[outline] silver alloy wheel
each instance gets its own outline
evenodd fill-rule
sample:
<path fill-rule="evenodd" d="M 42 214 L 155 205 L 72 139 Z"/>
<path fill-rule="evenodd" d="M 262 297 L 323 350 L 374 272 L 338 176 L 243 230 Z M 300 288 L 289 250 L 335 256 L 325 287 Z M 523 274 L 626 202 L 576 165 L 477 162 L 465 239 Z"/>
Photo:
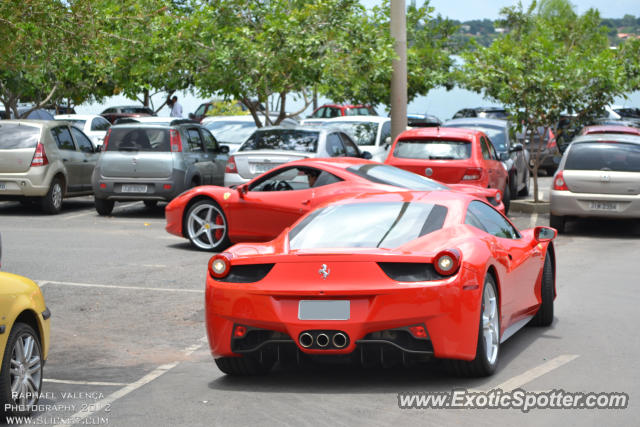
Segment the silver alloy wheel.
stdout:
<path fill-rule="evenodd" d="M 58 209 L 61 207 L 62 199 L 62 188 L 59 182 L 54 182 L 52 190 L 52 203 L 55 208 Z"/>
<path fill-rule="evenodd" d="M 22 406 L 34 405 L 38 398 L 40 393 L 41 379 L 42 374 L 40 349 L 36 340 L 30 333 L 23 333 L 17 339 L 12 350 L 10 366 L 11 393 L 16 404 Z"/>
<path fill-rule="evenodd" d="M 487 360 L 490 364 L 494 364 L 497 358 L 499 342 L 499 324 L 498 317 L 497 300 L 493 286 L 488 283 L 485 286 L 483 298 L 483 306 L 482 321 L 483 335 Z"/>
<path fill-rule="evenodd" d="M 220 210 L 212 204 L 206 203 L 195 207 L 189 214 L 187 221 L 187 231 L 190 241 L 199 248 L 206 250 L 211 250 L 217 247 L 225 239 L 227 232 L 227 226 L 224 216 Z M 223 230 L 219 239 L 215 239 L 215 230 Z M 223 224 L 217 224 L 218 220 Z"/>

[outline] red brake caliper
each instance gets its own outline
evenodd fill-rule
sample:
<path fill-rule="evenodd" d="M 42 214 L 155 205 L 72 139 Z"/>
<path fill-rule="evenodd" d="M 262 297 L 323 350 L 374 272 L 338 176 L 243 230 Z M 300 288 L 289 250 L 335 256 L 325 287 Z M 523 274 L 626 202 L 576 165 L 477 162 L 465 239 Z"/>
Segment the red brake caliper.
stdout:
<path fill-rule="evenodd" d="M 224 230 L 225 229 L 216 229 L 214 234 L 216 241 L 220 239 L 222 237 Z M 215 221 L 216 225 L 222 225 L 224 224 L 223 219 L 221 215 L 217 215 Z"/>

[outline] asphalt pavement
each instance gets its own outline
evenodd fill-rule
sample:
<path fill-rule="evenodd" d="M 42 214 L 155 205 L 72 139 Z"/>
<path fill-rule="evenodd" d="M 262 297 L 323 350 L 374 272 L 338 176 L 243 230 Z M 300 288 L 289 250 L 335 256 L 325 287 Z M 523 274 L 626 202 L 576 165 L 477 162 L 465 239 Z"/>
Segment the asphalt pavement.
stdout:
<path fill-rule="evenodd" d="M 640 348 L 636 335 L 640 300 L 637 256 L 640 249 L 640 221 L 581 221 L 570 226 L 556 241 L 558 263 L 555 320 L 550 328 L 526 327 L 502 345 L 498 370 L 492 377 L 480 379 L 455 378 L 446 373 L 439 362 L 411 368 L 364 369 L 350 365 L 305 365 L 298 367 L 277 367 L 269 376 L 249 378 L 226 377 L 215 367 L 205 339 L 203 293 L 209 253 L 192 250 L 186 240 L 165 233 L 163 205 L 149 210 L 141 203 L 118 204 L 111 217 L 98 217 L 93 207 L 92 197 L 65 200 L 61 215 L 47 216 L 32 207 L 0 201 L 0 228 L 3 244 L 3 270 L 27 276 L 40 284 L 52 314 L 51 350 L 45 369 L 42 409 L 32 420 L 54 425 L 72 421 L 88 424 L 121 426 L 234 425 L 441 425 L 462 424 L 489 425 L 637 425 L 640 382 L 637 358 Z M 559 389 L 569 392 L 626 392 L 630 398 L 627 409 L 534 409 L 526 413 L 517 409 L 399 409 L 398 392 L 449 392 L 455 389 L 489 390 L 494 389 L 540 391 Z M 512 220 L 520 229 L 548 224 L 548 214 L 512 214 Z M 542 186 L 547 192 L 551 178 L 542 178 Z"/>

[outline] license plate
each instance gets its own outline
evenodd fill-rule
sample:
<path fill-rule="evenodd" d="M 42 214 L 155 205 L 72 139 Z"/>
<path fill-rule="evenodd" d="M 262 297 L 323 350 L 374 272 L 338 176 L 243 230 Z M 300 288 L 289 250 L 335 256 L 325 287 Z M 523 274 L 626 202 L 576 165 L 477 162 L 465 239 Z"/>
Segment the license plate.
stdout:
<path fill-rule="evenodd" d="M 299 320 L 350 320 L 350 300 L 300 300 L 299 305 L 298 316 Z"/>
<path fill-rule="evenodd" d="M 590 204 L 590 209 L 595 210 L 612 211 L 616 211 L 617 209 L 617 203 L 613 202 L 591 201 Z"/>
<path fill-rule="evenodd" d="M 126 184 L 122 186 L 122 192 L 129 193 L 146 193 L 147 191 L 147 185 Z"/>
<path fill-rule="evenodd" d="M 6 184 L 1 182 L 0 183 L 0 190 L 5 190 L 6 188 Z"/>
<path fill-rule="evenodd" d="M 267 163 L 265 164 L 253 164 L 253 167 L 254 173 L 258 173 L 257 174 L 266 172 L 272 169 L 276 166 L 278 166 L 275 164 Z"/>

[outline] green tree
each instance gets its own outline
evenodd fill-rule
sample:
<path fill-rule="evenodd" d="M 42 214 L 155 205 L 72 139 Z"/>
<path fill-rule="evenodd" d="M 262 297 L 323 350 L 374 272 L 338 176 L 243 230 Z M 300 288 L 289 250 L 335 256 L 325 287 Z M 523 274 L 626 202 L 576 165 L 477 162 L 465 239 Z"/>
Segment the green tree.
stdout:
<path fill-rule="evenodd" d="M 546 142 L 542 136 L 547 134 L 549 129 L 557 130 L 557 125 L 563 113 L 575 113 L 575 120 L 584 121 L 597 114 L 617 96 L 623 95 L 628 86 L 625 81 L 627 74 L 616 50 L 609 49 L 605 27 L 601 27 L 599 13 L 592 9 L 578 16 L 566 0 L 549 0 L 538 3 L 534 1 L 526 11 L 522 5 L 506 8 L 501 11 L 503 19 L 501 26 L 509 29 L 509 33 L 496 39 L 489 48 L 480 47 L 464 54 L 465 63 L 461 68 L 458 79 L 462 86 L 480 93 L 503 104 L 510 113 L 514 123 L 523 128 L 533 142 L 531 170 L 534 180 L 534 199 L 538 202 L 538 169 L 543 160 L 542 149 Z M 536 134 L 539 129 L 543 130 L 542 135 Z"/>

